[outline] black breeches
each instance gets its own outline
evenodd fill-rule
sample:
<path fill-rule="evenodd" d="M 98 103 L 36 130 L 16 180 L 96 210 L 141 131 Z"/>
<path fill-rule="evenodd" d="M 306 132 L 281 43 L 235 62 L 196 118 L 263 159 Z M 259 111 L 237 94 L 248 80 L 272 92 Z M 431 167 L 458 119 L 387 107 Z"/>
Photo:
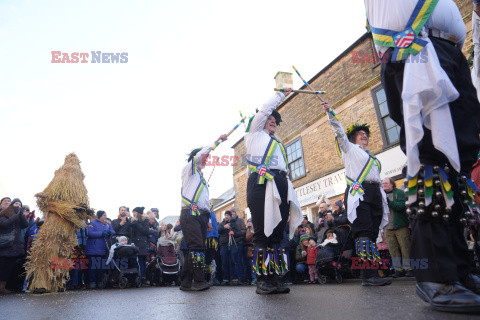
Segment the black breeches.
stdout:
<path fill-rule="evenodd" d="M 289 204 L 287 200 L 288 192 L 288 182 L 286 177 L 278 174 L 274 177 L 277 188 L 281 198 L 280 212 L 282 219 L 280 223 L 275 227 L 272 234 L 268 237 L 266 237 L 264 231 L 265 209 L 265 199 L 266 185 L 267 181 L 263 184 L 257 184 L 258 173 L 251 173 L 248 179 L 247 186 L 247 204 L 251 213 L 254 232 L 253 240 L 256 247 L 272 247 L 279 244 L 282 240 L 284 231 L 286 226 L 289 214 Z"/>

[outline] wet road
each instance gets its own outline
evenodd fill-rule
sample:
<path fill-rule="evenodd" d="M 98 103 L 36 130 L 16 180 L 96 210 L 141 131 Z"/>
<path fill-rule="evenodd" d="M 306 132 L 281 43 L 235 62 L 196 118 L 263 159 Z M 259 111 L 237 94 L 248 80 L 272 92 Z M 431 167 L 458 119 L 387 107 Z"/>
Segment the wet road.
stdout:
<path fill-rule="evenodd" d="M 471 315 L 452 314 L 436 312 L 415 295 L 415 281 L 403 279 L 385 287 L 361 287 L 358 280 L 347 280 L 343 284 L 329 283 L 325 285 L 292 285 L 290 294 L 262 296 L 256 295 L 253 286 L 223 287 L 215 287 L 203 292 L 182 292 L 176 287 L 154 287 L 100 290 L 70 291 L 65 293 L 40 295 L 20 294 L 0 296 L 0 319 L 7 319 L 124 319 L 283 319 L 407 319 L 480 319 Z"/>

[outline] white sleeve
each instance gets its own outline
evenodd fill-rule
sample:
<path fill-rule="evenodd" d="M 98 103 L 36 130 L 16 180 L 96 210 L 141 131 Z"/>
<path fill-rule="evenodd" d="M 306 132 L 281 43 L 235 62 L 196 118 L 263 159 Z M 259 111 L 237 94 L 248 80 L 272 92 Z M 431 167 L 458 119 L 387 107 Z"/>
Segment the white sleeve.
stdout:
<path fill-rule="evenodd" d="M 268 118 L 276 107 L 282 102 L 285 96 L 280 92 L 276 92 L 274 96 L 264 103 L 260 109 L 255 115 L 250 125 L 249 131 L 251 133 L 263 130 L 263 129 Z"/>
<path fill-rule="evenodd" d="M 339 121 L 335 119 L 333 115 L 329 112 L 327 113 L 328 119 L 328 121 L 333 128 L 336 137 L 339 145 L 340 150 L 345 153 L 346 153 L 352 148 L 351 143 L 348 139 L 342 126 Z"/>

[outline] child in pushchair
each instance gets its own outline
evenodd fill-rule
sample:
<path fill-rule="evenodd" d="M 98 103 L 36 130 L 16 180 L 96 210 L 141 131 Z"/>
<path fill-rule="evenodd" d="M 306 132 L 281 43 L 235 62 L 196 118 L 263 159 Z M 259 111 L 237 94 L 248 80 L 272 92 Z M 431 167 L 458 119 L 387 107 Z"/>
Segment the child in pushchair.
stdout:
<path fill-rule="evenodd" d="M 117 286 L 123 289 L 129 284 L 137 287 L 141 287 L 141 273 L 138 258 L 139 249 L 133 243 L 128 245 L 128 238 L 124 236 L 116 237 L 117 241 L 110 247 L 108 260 L 106 264 L 111 266 L 111 271 L 107 276 L 106 280 L 114 286 Z"/>
<path fill-rule="evenodd" d="M 147 274 L 147 278 L 150 282 L 151 285 L 169 285 L 173 282 L 177 285 L 179 285 L 180 261 L 177 253 L 175 249 L 175 241 L 167 239 L 163 237 L 157 241 L 157 255 L 148 265 L 146 270 Z"/>
<path fill-rule="evenodd" d="M 317 251 L 316 266 L 318 273 L 319 281 L 321 284 L 325 284 L 328 278 L 334 278 L 338 284 L 343 282 L 343 277 L 348 273 L 350 261 L 344 254 L 346 239 L 340 239 L 337 229 L 328 229 L 325 233 L 322 243 L 317 246 Z"/>

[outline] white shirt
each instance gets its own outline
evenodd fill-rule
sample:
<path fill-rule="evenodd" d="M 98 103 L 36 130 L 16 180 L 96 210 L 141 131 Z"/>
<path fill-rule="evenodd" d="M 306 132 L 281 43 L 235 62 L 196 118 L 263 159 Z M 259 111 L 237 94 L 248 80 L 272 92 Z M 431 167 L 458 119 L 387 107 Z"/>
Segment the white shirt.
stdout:
<path fill-rule="evenodd" d="M 419 0 L 364 0 L 368 19 L 370 25 L 376 28 L 386 29 L 394 31 L 403 31 L 418 1 Z M 429 19 L 424 26 L 429 29 L 436 29 L 456 36 L 457 40 L 457 45 L 462 49 L 466 36 L 466 28 L 459 10 L 453 0 L 439 0 L 439 1 Z M 377 53 L 382 54 L 389 48 L 376 45 Z"/>
<path fill-rule="evenodd" d="M 342 158 L 345 166 L 346 176 L 355 181 L 359 176 L 366 163 L 369 161 L 369 154 L 358 145 L 350 142 L 341 125 L 329 112 L 328 114 L 328 122 L 332 125 L 342 154 Z M 376 161 L 364 180 L 381 183 L 380 174 Z"/>
<path fill-rule="evenodd" d="M 328 111 L 328 122 L 332 125 L 342 154 L 342 158 L 345 166 L 346 176 L 347 176 L 355 181 L 360 174 L 363 168 L 369 159 L 368 153 L 359 146 L 350 142 L 347 137 L 339 121 L 337 121 Z M 380 191 L 382 197 L 383 213 L 380 228 L 383 228 L 388 222 L 388 214 L 389 210 L 385 192 L 382 187 L 381 182 L 379 168 L 375 162 L 364 181 L 369 181 L 378 182 Z M 356 209 L 363 200 L 363 194 L 357 193 L 354 195 L 349 194 L 347 198 L 347 216 L 350 222 L 353 223 L 357 217 Z"/>
<path fill-rule="evenodd" d="M 267 130 L 264 130 L 265 123 L 272 112 L 284 99 L 284 94 L 276 91 L 275 95 L 266 102 L 252 120 L 249 131 L 245 136 L 245 141 L 247 152 L 247 159 L 253 162 L 260 164 L 271 138 Z M 264 205 L 264 234 L 268 237 L 272 234 L 275 227 L 279 224 L 282 219 L 279 207 L 282 201 L 274 179 L 265 181 L 266 185 Z M 287 177 L 288 183 L 288 189 L 287 200 L 290 204 L 290 219 L 289 230 L 290 238 L 292 238 L 296 229 L 303 219 L 303 214 L 291 181 Z M 274 152 L 272 160 L 268 169 L 278 169 L 287 172 L 287 167 L 281 151 L 278 146 Z"/>
<path fill-rule="evenodd" d="M 267 101 L 260 109 L 254 117 L 250 125 L 249 131 L 245 136 L 245 141 L 247 152 L 247 159 L 255 163 L 260 164 L 264 155 L 271 138 L 268 132 L 264 127 L 268 118 L 276 107 L 281 103 L 284 98 L 283 92 L 276 92 L 274 96 Z M 278 146 L 275 150 L 270 164 L 268 169 L 276 169 L 287 172 L 287 166 L 280 148 Z"/>
<path fill-rule="evenodd" d="M 196 154 L 195 159 L 196 172 L 192 174 L 192 160 L 183 168 L 182 173 L 182 196 L 186 197 L 188 200 L 193 201 L 194 196 L 198 186 L 201 180 L 200 174 L 202 167 L 202 155 L 207 155 L 211 152 L 213 145 L 209 146 L 205 146 Z M 210 210 L 209 195 L 209 191 L 207 186 L 205 186 L 197 201 L 197 205 L 199 209 Z M 182 201 L 182 206 L 186 206 L 185 205 Z"/>

